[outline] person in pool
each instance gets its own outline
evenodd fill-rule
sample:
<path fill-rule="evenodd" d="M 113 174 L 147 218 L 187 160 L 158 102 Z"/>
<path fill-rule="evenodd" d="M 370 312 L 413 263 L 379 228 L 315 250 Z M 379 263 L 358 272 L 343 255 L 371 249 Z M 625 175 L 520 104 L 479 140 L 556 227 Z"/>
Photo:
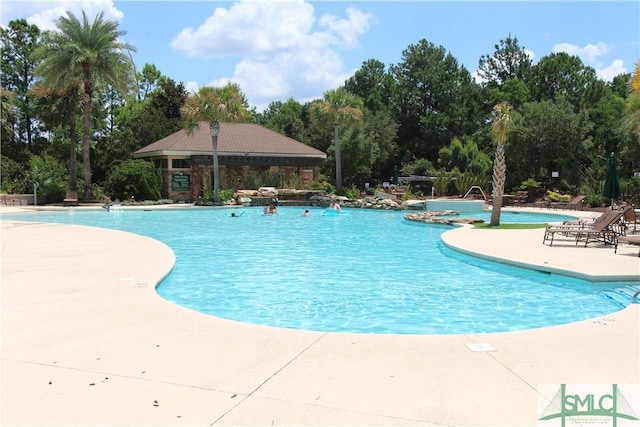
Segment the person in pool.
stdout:
<path fill-rule="evenodd" d="M 339 203 L 334 199 L 333 199 L 330 204 L 329 209 L 338 210 L 336 211 L 341 212 L 341 207 Z"/>
<path fill-rule="evenodd" d="M 112 205 L 112 201 L 109 196 L 105 194 L 103 197 L 104 199 L 104 203 L 102 207 L 108 211 L 109 211 Z"/>
<path fill-rule="evenodd" d="M 307 217 L 310 216 L 311 216 L 309 209 L 305 209 L 304 213 L 302 215 Z"/>

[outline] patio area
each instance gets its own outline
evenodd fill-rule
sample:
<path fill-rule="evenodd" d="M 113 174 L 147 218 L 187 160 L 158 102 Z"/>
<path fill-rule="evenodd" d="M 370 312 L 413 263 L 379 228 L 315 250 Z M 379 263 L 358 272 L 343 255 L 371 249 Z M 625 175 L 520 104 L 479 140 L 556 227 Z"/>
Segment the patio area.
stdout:
<path fill-rule="evenodd" d="M 4 426 L 40 425 L 55 426 L 164 426 L 287 425 L 560 426 L 560 420 L 538 420 L 560 385 L 617 384 L 639 415 L 640 389 L 640 304 L 632 304 L 620 312 L 573 324 L 509 333 L 453 335 L 375 335 L 312 332 L 264 327 L 211 317 L 177 306 L 159 297 L 153 288 L 171 269 L 175 258 L 170 248 L 155 240 L 123 232 L 88 227 L 2 220 L 1 224 L 2 292 L 2 402 L 0 423 Z M 554 273 L 571 271 L 583 278 L 640 281 L 640 263 L 636 246 L 603 247 L 556 243 L 551 247 L 542 244 L 543 230 L 478 230 L 466 226 L 443 234 L 444 243 L 468 253 Z M 24 209 L 7 207 L 0 212 Z"/>

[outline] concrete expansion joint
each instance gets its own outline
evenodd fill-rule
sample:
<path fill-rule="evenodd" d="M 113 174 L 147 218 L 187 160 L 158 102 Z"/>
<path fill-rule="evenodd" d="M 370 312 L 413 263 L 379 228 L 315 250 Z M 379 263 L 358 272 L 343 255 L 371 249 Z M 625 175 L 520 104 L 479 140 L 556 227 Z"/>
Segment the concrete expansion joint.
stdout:
<path fill-rule="evenodd" d="M 329 334 L 326 332 L 321 334 L 318 338 L 314 340 L 307 346 L 297 354 L 278 369 L 266 379 L 247 395 L 247 397 L 252 395 L 256 392 L 261 388 L 273 378 L 275 377 L 292 363 L 314 346 Z"/>
<path fill-rule="evenodd" d="M 246 395 L 245 395 L 234 405 L 228 410 L 210 424 L 209 425 L 210 427 L 216 424 L 244 402 L 248 398 L 253 395 L 272 379 L 274 378 L 292 363 L 296 360 L 302 355 L 315 345 L 321 340 L 329 334 L 326 332 L 320 335 L 319 337 L 314 340 L 297 354 L 290 359 L 274 372 L 269 376 L 261 383 Z M 234 395 L 232 397 L 234 398 L 238 395 Z"/>

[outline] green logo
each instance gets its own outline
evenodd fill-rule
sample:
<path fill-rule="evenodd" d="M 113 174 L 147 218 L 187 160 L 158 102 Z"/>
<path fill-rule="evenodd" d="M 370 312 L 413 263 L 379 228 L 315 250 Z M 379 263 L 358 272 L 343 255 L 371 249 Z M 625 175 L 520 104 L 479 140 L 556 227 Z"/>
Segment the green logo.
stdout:
<path fill-rule="evenodd" d="M 544 411 L 539 419 L 545 421 L 560 418 L 562 427 L 565 427 L 568 418 L 571 424 L 580 423 L 594 423 L 599 419 L 609 418 L 612 423 L 613 427 L 617 427 L 618 419 L 623 419 L 635 421 L 639 419 L 638 418 L 630 405 L 618 388 L 617 384 L 612 385 L 611 393 L 607 392 L 599 394 L 591 393 L 568 393 L 566 384 L 562 384 L 560 388 Z"/>

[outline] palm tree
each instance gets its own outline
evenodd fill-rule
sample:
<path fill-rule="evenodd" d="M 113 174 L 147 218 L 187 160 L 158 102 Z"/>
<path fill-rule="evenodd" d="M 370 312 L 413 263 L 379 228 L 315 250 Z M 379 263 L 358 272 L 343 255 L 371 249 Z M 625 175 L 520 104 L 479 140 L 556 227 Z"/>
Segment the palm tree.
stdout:
<path fill-rule="evenodd" d="M 506 179 L 506 167 L 504 147 L 507 141 L 507 137 L 512 125 L 511 118 L 511 108 L 509 104 L 504 101 L 494 106 L 493 113 L 494 113 L 493 122 L 491 126 L 491 134 L 496 147 L 493 169 L 493 207 L 490 222 L 490 226 L 498 226 L 500 222 L 501 207 L 503 202 L 504 186 Z"/>
<path fill-rule="evenodd" d="M 127 33 L 117 29 L 117 23 L 105 19 L 101 11 L 91 24 L 83 11 L 81 23 L 70 11 L 56 20 L 57 31 L 52 32 L 47 36 L 47 40 L 33 55 L 43 60 L 36 70 L 36 75 L 41 77 L 45 86 L 65 91 L 76 86 L 82 93 L 82 110 L 83 124 L 82 143 L 83 177 L 84 181 L 83 196 L 86 201 L 92 198 L 90 150 L 92 102 L 96 91 L 109 84 L 123 94 L 130 88 L 135 76 L 135 71 L 131 57 L 124 51 L 136 51 L 131 45 L 119 41 L 120 37 Z"/>
<path fill-rule="evenodd" d="M 312 111 L 322 119 L 333 124 L 335 141 L 334 146 L 335 151 L 336 173 L 336 190 L 339 195 L 342 191 L 342 175 L 340 150 L 339 129 L 340 125 L 346 125 L 361 121 L 363 117 L 363 103 L 361 99 L 349 92 L 344 88 L 339 88 L 326 91 L 322 100 L 312 104 Z"/>
<path fill-rule="evenodd" d="M 209 124 L 212 138 L 214 183 L 213 200 L 215 204 L 219 204 L 219 172 L 218 149 L 218 138 L 220 130 L 220 121 L 243 122 L 247 120 L 250 115 L 247 101 L 238 84 L 234 83 L 228 83 L 222 87 L 214 87 L 206 86 L 202 87 L 195 93 L 189 94 L 181 110 L 181 114 L 185 124 L 185 129 L 189 135 L 197 128 L 200 121 L 205 121 Z"/>

